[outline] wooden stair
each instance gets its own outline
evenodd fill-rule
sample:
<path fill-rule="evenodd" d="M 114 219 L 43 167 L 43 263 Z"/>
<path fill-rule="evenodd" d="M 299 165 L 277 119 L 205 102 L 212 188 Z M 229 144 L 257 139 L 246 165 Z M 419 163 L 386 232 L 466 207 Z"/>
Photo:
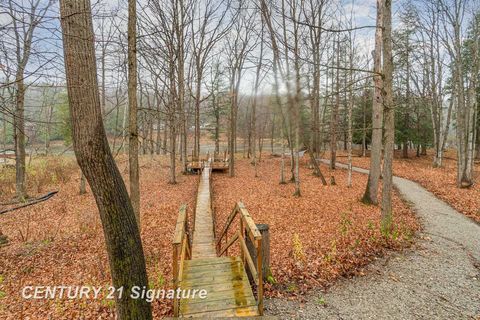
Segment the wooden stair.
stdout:
<path fill-rule="evenodd" d="M 245 269 L 241 260 L 237 257 L 220 257 L 218 258 L 203 258 L 187 260 L 185 264 L 185 274 L 180 287 L 183 289 L 205 289 L 208 293 L 205 299 L 196 298 L 180 301 L 180 316 L 187 317 L 235 317 L 248 316 L 250 317 L 259 315 L 256 301 L 253 294 Z"/>
<path fill-rule="evenodd" d="M 227 317 L 256 317 L 260 314 L 243 262 L 239 257 L 217 257 L 213 218 L 211 207 L 210 182 L 211 167 L 207 164 L 202 173 L 198 188 L 191 255 L 191 260 L 183 260 L 181 276 L 178 282 L 181 289 L 186 290 L 190 289 L 207 290 L 207 296 L 203 299 L 197 297 L 189 299 L 180 299 L 178 310 L 178 317 L 199 317 L 204 318 Z"/>

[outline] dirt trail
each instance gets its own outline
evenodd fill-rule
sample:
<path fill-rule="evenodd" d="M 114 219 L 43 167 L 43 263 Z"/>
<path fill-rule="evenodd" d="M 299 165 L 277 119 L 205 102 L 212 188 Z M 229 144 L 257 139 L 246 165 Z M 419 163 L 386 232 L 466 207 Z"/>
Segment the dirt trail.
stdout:
<path fill-rule="evenodd" d="M 317 293 L 309 295 L 305 304 L 277 299 L 267 301 L 267 314 L 277 315 L 283 319 L 422 319 L 480 319 L 480 225 L 462 215 L 416 183 L 406 179 L 394 177 L 394 185 L 405 200 L 411 203 L 424 227 L 413 249 L 400 253 L 394 253 L 385 259 L 380 259 L 371 264 L 367 276 L 350 279 L 344 279 L 329 289 L 327 293 Z M 366 169 L 354 168 L 356 172 L 369 173 Z M 347 168 L 342 164 L 336 164 L 341 168 Z"/>

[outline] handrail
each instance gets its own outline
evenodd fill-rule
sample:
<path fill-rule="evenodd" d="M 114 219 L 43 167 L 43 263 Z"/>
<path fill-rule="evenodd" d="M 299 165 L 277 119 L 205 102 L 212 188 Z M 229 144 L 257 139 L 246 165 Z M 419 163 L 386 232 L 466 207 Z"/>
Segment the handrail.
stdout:
<path fill-rule="evenodd" d="M 240 246 L 242 260 L 249 270 L 257 288 L 257 303 L 259 314 L 263 316 L 263 282 L 262 265 L 263 261 L 262 250 L 262 236 L 252 218 L 242 202 L 238 202 L 228 217 L 224 227 L 217 238 L 217 249 L 218 255 L 228 254 L 228 248 L 238 241 Z M 234 235 L 232 238 L 228 239 L 228 231 L 234 220 L 238 216 L 240 216 L 239 221 L 240 228 Z M 245 235 L 249 237 L 256 250 L 256 265 L 251 256 L 246 244 Z M 225 237 L 225 244 L 222 248 L 222 241 Z"/>
<path fill-rule="evenodd" d="M 227 158 L 227 154 L 226 149 L 222 156 L 220 152 L 215 152 L 213 153 L 213 157 L 212 162 L 228 162 L 229 160 L 228 156 Z"/>
<path fill-rule="evenodd" d="M 216 232 L 216 213 L 215 215 L 213 196 L 214 196 L 213 189 L 212 169 L 212 163 L 207 154 L 207 160 L 206 165 L 204 169 L 206 169 L 210 170 L 209 175 L 209 187 L 210 199 L 210 203 L 209 205 L 212 217 L 213 225 L 213 234 L 215 238 Z"/>
<path fill-rule="evenodd" d="M 175 229 L 173 241 L 172 243 L 173 247 L 173 260 L 172 258 L 173 282 L 175 292 L 183 278 L 184 262 L 187 258 L 191 260 L 191 248 L 190 235 L 188 225 L 188 216 L 187 207 L 184 203 L 180 208 Z M 174 297 L 174 316 L 178 318 L 179 308 L 179 300 Z"/>

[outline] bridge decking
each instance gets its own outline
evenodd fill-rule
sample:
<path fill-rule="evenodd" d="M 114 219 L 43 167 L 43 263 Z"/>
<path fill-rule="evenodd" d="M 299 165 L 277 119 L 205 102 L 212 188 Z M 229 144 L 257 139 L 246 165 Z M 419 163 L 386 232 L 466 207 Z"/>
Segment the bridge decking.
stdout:
<path fill-rule="evenodd" d="M 180 288 L 185 289 L 207 289 L 207 297 L 203 299 L 197 298 L 180 300 L 179 317 L 237 317 L 246 316 L 250 317 L 259 315 L 258 308 L 243 263 L 239 257 L 217 257 L 215 242 L 213 218 L 211 207 L 210 182 L 211 167 L 207 164 L 202 173 L 198 189 L 192 245 L 192 260 L 184 260 L 184 267 L 182 279 L 180 279 Z"/>
<path fill-rule="evenodd" d="M 198 187 L 197 200 L 195 214 L 195 222 L 193 235 L 192 252 L 192 259 L 211 258 L 215 258 L 217 257 L 215 245 L 213 225 L 213 217 L 211 209 L 210 182 L 210 177 L 211 171 L 209 167 L 207 167 L 203 170 Z"/>

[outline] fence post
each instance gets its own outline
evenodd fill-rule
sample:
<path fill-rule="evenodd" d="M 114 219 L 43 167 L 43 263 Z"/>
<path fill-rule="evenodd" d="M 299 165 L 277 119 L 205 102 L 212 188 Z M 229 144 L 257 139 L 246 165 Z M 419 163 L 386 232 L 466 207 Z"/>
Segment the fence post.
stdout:
<path fill-rule="evenodd" d="M 175 291 L 177 290 L 178 286 L 178 246 L 177 244 L 173 244 L 173 264 L 172 268 L 173 276 L 173 286 Z M 178 317 L 179 310 L 177 302 L 178 301 L 174 298 L 173 302 L 174 312 L 174 317 Z"/>
<path fill-rule="evenodd" d="M 270 247 L 269 224 L 256 224 L 257 228 L 262 236 L 262 249 L 261 253 L 262 259 L 262 270 L 263 278 L 266 282 L 270 272 Z M 256 246 L 253 245 L 248 235 L 245 236 L 246 244 L 253 261 L 257 261 L 257 253 Z"/>
<path fill-rule="evenodd" d="M 263 314 L 263 268 L 262 264 L 263 260 L 262 255 L 262 239 L 258 239 L 260 240 L 257 240 L 257 262 L 258 284 L 257 289 L 258 303 L 258 307 L 259 315 L 262 316 Z"/>

